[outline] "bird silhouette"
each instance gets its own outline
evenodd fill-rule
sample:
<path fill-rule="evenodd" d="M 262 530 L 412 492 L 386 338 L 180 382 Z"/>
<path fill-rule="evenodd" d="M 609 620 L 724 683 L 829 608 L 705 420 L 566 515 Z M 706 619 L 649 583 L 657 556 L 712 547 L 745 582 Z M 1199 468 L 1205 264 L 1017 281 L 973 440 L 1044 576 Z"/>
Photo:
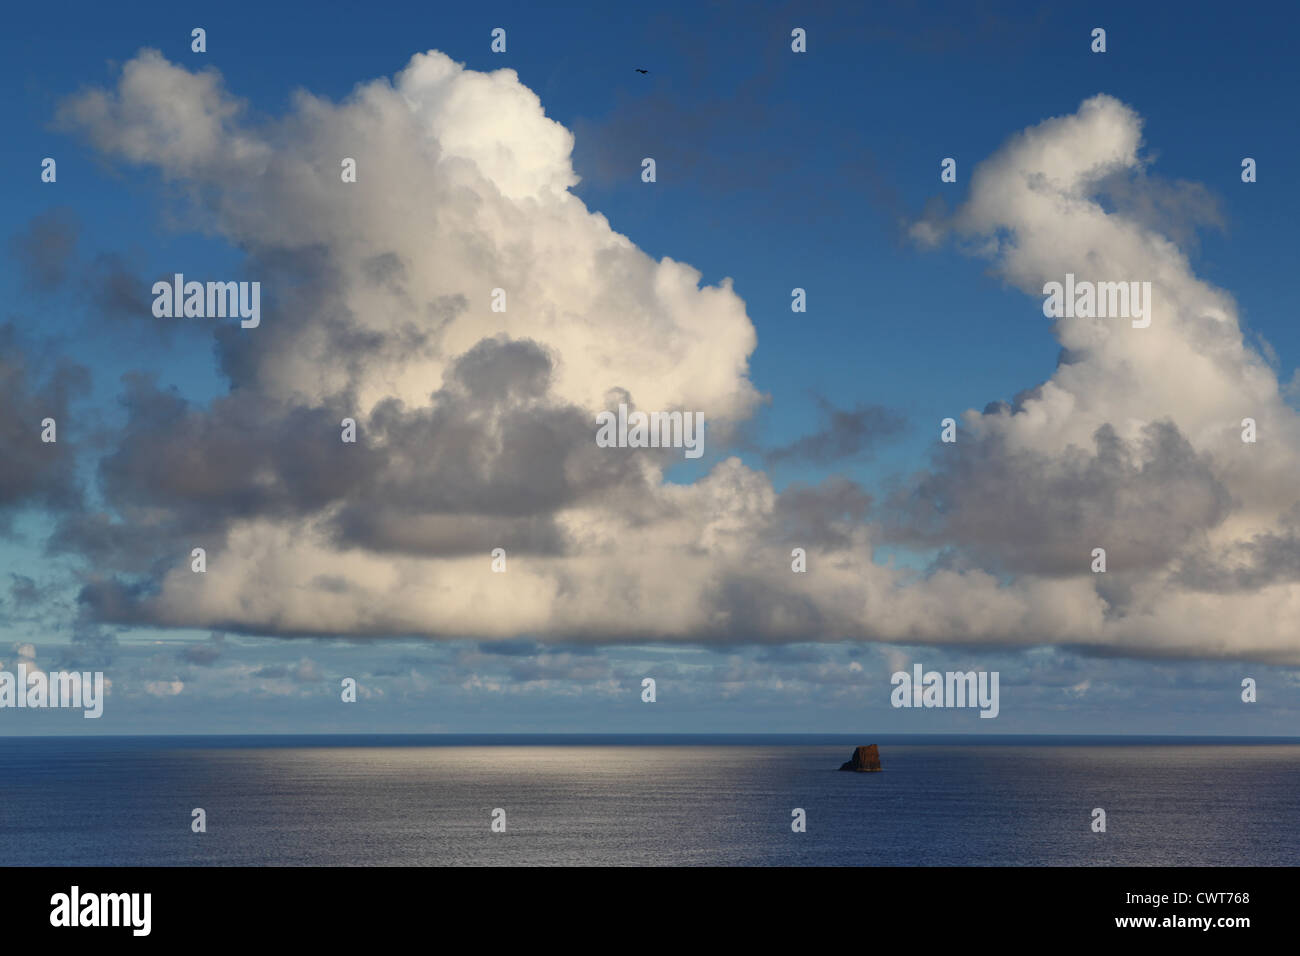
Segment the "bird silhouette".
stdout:
<path fill-rule="evenodd" d="M 647 74 L 649 70 L 639 68 L 635 68 L 635 71 L 641 74 Z"/>

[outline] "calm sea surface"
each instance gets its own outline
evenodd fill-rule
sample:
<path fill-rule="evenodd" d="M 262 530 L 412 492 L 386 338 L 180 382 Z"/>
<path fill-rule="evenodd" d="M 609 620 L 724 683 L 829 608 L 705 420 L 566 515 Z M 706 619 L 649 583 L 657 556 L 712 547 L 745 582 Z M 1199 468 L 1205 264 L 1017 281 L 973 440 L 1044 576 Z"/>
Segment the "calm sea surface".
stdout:
<path fill-rule="evenodd" d="M 0 738 L 0 864 L 17 865 L 1290 865 L 1300 864 L 1300 741 L 1249 743 L 1221 738 L 1191 743 L 1124 738 L 658 737 L 365 737 Z M 856 743 L 879 743 L 884 773 L 839 773 Z M 207 833 L 191 833 L 191 810 L 207 810 Z M 494 808 L 506 810 L 507 832 L 489 831 Z M 1095 806 L 1107 813 L 1107 833 L 1089 829 Z M 790 831 L 794 807 L 807 813 L 807 833 Z"/>

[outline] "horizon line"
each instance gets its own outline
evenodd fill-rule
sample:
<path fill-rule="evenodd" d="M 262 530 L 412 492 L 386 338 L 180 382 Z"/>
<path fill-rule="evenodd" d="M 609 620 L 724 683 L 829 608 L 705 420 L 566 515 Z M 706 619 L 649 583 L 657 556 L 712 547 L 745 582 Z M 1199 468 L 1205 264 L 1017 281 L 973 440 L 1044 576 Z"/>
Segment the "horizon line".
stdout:
<path fill-rule="evenodd" d="M 233 737 L 480 737 L 543 738 L 566 737 L 601 738 L 671 737 L 676 738 L 806 738 L 810 737 L 939 738 L 963 737 L 973 739 L 1022 738 L 1064 739 L 1127 739 L 1300 741 L 1300 735 L 1250 734 L 1086 733 L 1016 733 L 1012 732 L 974 733 L 907 733 L 887 732 L 874 734 L 840 731 L 774 732 L 683 732 L 487 731 L 471 732 L 459 731 L 286 731 L 282 732 L 206 732 L 62 734 L 50 733 L 0 734 L 0 740 L 36 738 L 84 739 L 228 738 Z"/>

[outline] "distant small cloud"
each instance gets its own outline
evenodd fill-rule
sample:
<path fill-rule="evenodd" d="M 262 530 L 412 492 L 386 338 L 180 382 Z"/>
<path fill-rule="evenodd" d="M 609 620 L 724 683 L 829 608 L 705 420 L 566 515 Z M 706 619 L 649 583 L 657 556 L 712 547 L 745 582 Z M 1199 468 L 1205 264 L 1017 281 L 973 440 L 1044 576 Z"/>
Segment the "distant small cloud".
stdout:
<path fill-rule="evenodd" d="M 200 666 L 211 666 L 221 655 L 222 651 L 223 635 L 214 633 L 206 642 L 199 644 L 191 644 L 181 649 L 177 656 L 182 661 Z"/>
<path fill-rule="evenodd" d="M 18 264 L 28 286 L 42 292 L 52 292 L 63 284 L 69 273 L 78 239 L 79 227 L 74 217 L 65 210 L 55 209 L 40 214 L 31 219 L 24 230 L 11 238 L 8 248 L 12 257 Z"/>
<path fill-rule="evenodd" d="M 866 457 L 872 453 L 880 443 L 902 433 L 906 423 L 904 418 L 895 411 L 880 405 L 859 404 L 847 409 L 838 408 L 820 395 L 816 399 L 822 422 L 819 429 L 792 442 L 766 451 L 765 457 L 771 464 L 798 461 L 820 465 Z"/>
<path fill-rule="evenodd" d="M 177 696 L 185 689 L 185 682 L 178 680 L 171 681 L 153 681 L 147 682 L 144 686 L 145 692 L 152 696 L 160 697 Z"/>
<path fill-rule="evenodd" d="M 303 657 L 293 669 L 292 677 L 295 682 L 302 683 L 310 683 L 319 682 L 325 678 L 319 664 L 310 659 Z"/>

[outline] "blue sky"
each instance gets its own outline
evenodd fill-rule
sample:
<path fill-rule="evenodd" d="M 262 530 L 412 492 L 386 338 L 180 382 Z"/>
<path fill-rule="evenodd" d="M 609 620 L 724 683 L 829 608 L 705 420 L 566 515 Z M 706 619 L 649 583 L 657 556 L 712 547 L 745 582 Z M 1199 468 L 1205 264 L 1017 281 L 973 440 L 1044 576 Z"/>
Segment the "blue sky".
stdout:
<path fill-rule="evenodd" d="M 24 497 L 8 507 L 0 560 L 0 661 L 96 661 L 114 681 L 114 696 L 94 732 L 427 731 L 880 731 L 1285 733 L 1294 728 L 1300 682 L 1289 638 L 1154 639 L 1139 627 L 1097 641 L 1092 626 L 1010 636 L 910 623 L 918 642 L 832 626 L 809 641 L 764 621 L 754 632 L 681 629 L 667 640 L 552 632 L 550 619 L 457 628 L 284 636 L 269 611 L 262 627 L 233 615 L 110 614 L 86 595 L 105 580 L 159 588 L 158 557 L 105 568 L 68 528 L 69 510 L 122 516 L 121 486 L 106 487 L 99 460 L 127 446 L 123 375 L 142 372 L 201 412 L 231 389 L 212 328 L 105 311 L 112 285 L 171 273 L 244 278 L 261 236 L 221 224 L 236 182 L 206 165 L 200 175 L 104 146 L 104 126 L 55 120 L 86 88 L 115 89 L 124 64 L 149 47 L 179 70 L 217 69 L 227 94 L 247 102 L 247 129 L 279 129 L 284 150 L 298 89 L 338 103 L 360 84 L 399 73 L 415 54 L 438 49 L 469 71 L 513 70 L 550 119 L 573 133 L 574 195 L 652 259 L 689 263 L 708 287 L 730 278 L 757 340 L 744 377 L 760 397 L 700 462 L 666 463 L 666 481 L 696 487 L 732 453 L 778 493 L 845 479 L 871 499 L 866 523 L 891 526 L 898 494 L 915 501 L 915 474 L 932 469 L 939 420 L 1014 398 L 1053 376 L 1062 344 L 1003 258 L 969 254 L 980 235 L 924 247 L 910 228 L 964 208 L 974 169 L 1020 132 L 1104 92 L 1140 116 L 1143 165 L 1098 203 L 1174 240 L 1198 279 L 1230 294 L 1244 342 L 1286 387 L 1300 358 L 1291 286 L 1300 195 L 1296 182 L 1294 9 L 1237 17 L 1209 4 L 918 4 L 662 5 L 613 17 L 600 5 L 312 5 L 225 4 L 179 13 L 172 5 L 139 3 L 124 11 L 74 3 L 63 18 L 22 8 L 0 44 L 11 93 L 2 108 L 7 257 L 0 284 L 30 382 L 47 380 L 61 360 L 85 367 L 89 383 L 60 426 L 83 497 L 76 509 Z M 888 707 L 889 672 L 912 659 L 937 668 L 1000 669 L 1006 702 L 996 722 L 969 712 L 900 712 Z M 1018 545 L 897 529 L 872 536 L 866 560 L 928 575 L 937 567 L 986 568 L 1007 584 L 1036 570 L 1017 563 Z M 1162 552 L 1181 575 L 1270 533 L 1234 516 L 1266 509 L 1280 523 L 1294 502 L 1256 500 L 1215 471 L 1226 504 Z M 75 237 L 53 267 L 59 279 L 36 284 L 30 250 L 38 236 Z M 829 454 L 809 454 L 799 440 L 827 434 L 830 409 L 859 426 Z M 13 733 L 88 731 L 75 720 L 7 713 Z M 339 707 L 337 684 L 352 675 L 372 692 L 352 709 Z M 1182 433 L 1217 469 L 1225 458 L 1176 418 Z M 1261 703 L 1244 708 L 1237 689 L 1243 676 L 1260 679 Z M 638 699 L 643 675 L 661 681 L 652 709 Z M 57 158 L 57 184 L 39 182 L 39 160 Z M 939 182 L 939 160 L 957 158 L 958 182 Z M 791 28 L 807 29 L 808 53 L 790 52 Z M 657 157 L 657 182 L 640 182 L 640 159 Z M 1241 183 L 1243 156 L 1258 160 L 1259 182 Z M 791 288 L 807 289 L 808 312 L 790 312 Z M 1089 51 L 1091 29 L 1107 29 L 1107 53 Z M 207 53 L 190 52 L 193 26 L 207 29 Z M 507 29 L 507 53 L 490 52 L 492 28 Z M 1176 509 L 1166 524 L 1197 523 Z M 839 620 L 824 603 L 815 619 Z"/>

